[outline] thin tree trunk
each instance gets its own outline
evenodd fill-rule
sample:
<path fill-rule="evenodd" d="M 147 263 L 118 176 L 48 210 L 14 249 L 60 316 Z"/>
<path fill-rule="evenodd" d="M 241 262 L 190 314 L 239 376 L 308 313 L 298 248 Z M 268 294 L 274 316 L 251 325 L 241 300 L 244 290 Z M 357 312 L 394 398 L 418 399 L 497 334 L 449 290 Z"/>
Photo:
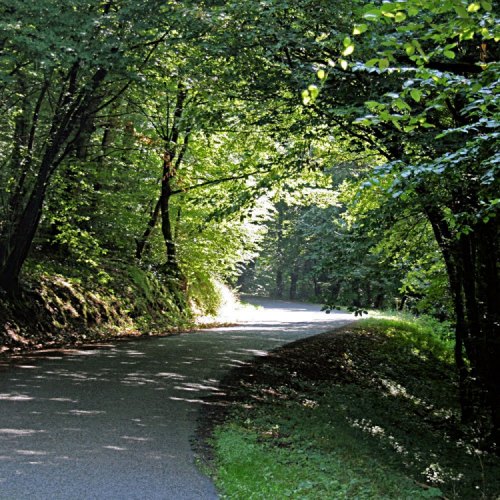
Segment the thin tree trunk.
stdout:
<path fill-rule="evenodd" d="M 166 268 L 167 274 L 180 280 L 185 286 L 185 280 L 182 274 L 178 263 L 170 210 L 171 210 L 171 197 L 176 194 L 172 188 L 172 182 L 181 163 L 188 146 L 190 130 L 186 131 L 182 145 L 179 150 L 180 135 L 181 131 L 179 126 L 184 110 L 184 105 L 187 95 L 187 91 L 182 83 L 179 83 L 171 127 L 169 127 L 169 119 L 167 115 L 166 132 L 163 138 L 165 143 L 163 156 L 161 186 L 160 196 L 150 217 L 146 228 L 142 236 L 136 243 L 136 258 L 141 259 L 144 249 L 160 215 L 161 215 L 161 227 L 166 253 Z"/>
<path fill-rule="evenodd" d="M 276 258 L 277 267 L 275 277 L 275 285 L 274 296 L 279 299 L 283 298 L 284 288 L 284 278 L 283 274 L 284 260 L 284 249 L 283 226 L 285 214 L 285 206 L 283 202 L 279 202 L 276 206 L 278 214 L 277 221 L 277 260 Z"/>
<path fill-rule="evenodd" d="M 140 239 L 136 240 L 136 251 L 135 255 L 138 260 L 141 260 L 144 251 L 147 243 L 151 234 L 155 227 L 160 213 L 161 203 L 161 196 L 157 201 L 153 210 L 150 215 L 146 229 Z"/>
<path fill-rule="evenodd" d="M 299 271 L 298 266 L 296 263 L 290 275 L 290 287 L 289 296 L 290 300 L 296 300 L 297 296 L 297 287 L 299 276 Z"/>
<path fill-rule="evenodd" d="M 163 166 L 163 172 L 160 201 L 161 219 L 161 228 L 166 251 L 166 266 L 167 274 L 175 278 L 181 278 L 181 274 L 177 259 L 176 248 L 173 236 L 170 209 L 170 205 L 172 194 L 171 181 L 173 177 L 174 173 L 172 169 L 172 154 L 167 150 L 164 155 Z"/>
<path fill-rule="evenodd" d="M 281 267 L 279 267 L 276 272 L 276 280 L 274 293 L 274 297 L 279 299 L 283 298 L 284 286 L 283 271 L 282 271 Z"/>

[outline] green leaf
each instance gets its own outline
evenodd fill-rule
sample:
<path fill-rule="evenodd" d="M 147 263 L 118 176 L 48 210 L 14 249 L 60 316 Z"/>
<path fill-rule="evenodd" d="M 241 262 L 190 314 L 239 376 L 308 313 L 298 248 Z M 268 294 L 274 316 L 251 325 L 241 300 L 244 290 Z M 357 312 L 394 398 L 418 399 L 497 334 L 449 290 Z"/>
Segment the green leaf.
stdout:
<path fill-rule="evenodd" d="M 414 101 L 418 102 L 416 103 L 420 102 L 422 95 L 422 91 L 421 91 L 417 89 L 412 89 L 410 93 L 410 94 Z"/>
<path fill-rule="evenodd" d="M 378 64 L 380 69 L 383 70 L 387 69 L 389 66 L 389 60 L 385 58 L 386 59 L 380 59 Z"/>
<path fill-rule="evenodd" d="M 404 21 L 407 17 L 405 13 L 400 11 L 396 13 L 395 17 L 395 21 L 399 23 L 400 22 Z"/>
<path fill-rule="evenodd" d="M 467 11 L 470 13 L 476 12 L 481 9 L 481 4 L 476 2 L 475 2 L 473 3 L 472 3 L 468 6 Z"/>
<path fill-rule="evenodd" d="M 459 17 L 464 18 L 470 17 L 468 15 L 468 14 L 467 10 L 461 5 L 456 5 L 458 6 L 454 6 L 454 8 Z"/>
<path fill-rule="evenodd" d="M 317 86 L 315 85 L 309 85 L 308 88 L 309 93 L 312 99 L 312 100 L 316 99 L 319 94 L 319 90 Z"/>
<path fill-rule="evenodd" d="M 388 13 L 396 11 L 398 9 L 398 5 L 391 3 L 383 3 L 380 10 L 383 12 L 381 13 Z"/>
<path fill-rule="evenodd" d="M 397 99 L 394 103 L 395 106 L 401 111 L 411 111 L 411 107 L 403 100 L 401 99 Z"/>
<path fill-rule="evenodd" d="M 492 9 L 492 3 L 488 1 L 484 0 L 482 0 L 480 3 L 482 7 L 485 11 L 490 12 Z"/>
<path fill-rule="evenodd" d="M 450 50 L 445 50 L 442 54 L 450 59 L 454 59 L 455 57 L 455 52 Z"/>
<path fill-rule="evenodd" d="M 367 31 L 368 27 L 366 24 L 361 24 L 359 25 L 355 25 L 354 29 L 353 30 L 353 35 L 359 35 Z"/>
<path fill-rule="evenodd" d="M 347 56 L 353 53 L 354 51 L 354 45 L 352 44 L 345 48 L 345 49 L 342 53 L 343 56 Z"/>
<path fill-rule="evenodd" d="M 460 40 L 472 40 L 474 37 L 475 31 L 472 29 L 468 29 L 461 33 L 460 36 Z"/>
<path fill-rule="evenodd" d="M 415 52 L 415 47 L 411 44 L 407 43 L 409 44 L 405 44 L 405 50 L 407 55 L 410 56 L 414 54 Z"/>
<path fill-rule="evenodd" d="M 326 72 L 322 69 L 321 69 L 317 71 L 317 76 L 320 80 L 324 80 L 326 77 Z"/>
<path fill-rule="evenodd" d="M 380 18 L 381 14 L 379 10 L 377 9 L 371 9 L 369 10 L 363 14 L 363 18 L 370 21 L 376 21 Z"/>
<path fill-rule="evenodd" d="M 348 66 L 348 62 L 346 60 L 342 59 L 340 59 L 339 62 L 340 65 L 343 70 L 347 70 Z"/>
<path fill-rule="evenodd" d="M 371 110 L 378 107 L 380 104 L 379 102 L 375 101 L 366 101 L 365 104 L 365 106 Z"/>
<path fill-rule="evenodd" d="M 346 47 L 350 46 L 352 43 L 351 38 L 349 37 L 345 37 L 347 38 L 344 38 L 343 42 L 343 46 Z"/>

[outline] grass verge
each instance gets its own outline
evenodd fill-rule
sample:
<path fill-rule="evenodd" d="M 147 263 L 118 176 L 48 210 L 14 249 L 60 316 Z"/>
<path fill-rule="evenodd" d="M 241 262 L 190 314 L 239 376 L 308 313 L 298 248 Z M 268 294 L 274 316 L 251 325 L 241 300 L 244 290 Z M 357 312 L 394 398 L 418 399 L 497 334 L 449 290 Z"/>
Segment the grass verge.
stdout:
<path fill-rule="evenodd" d="M 437 335 L 431 322 L 418 322 L 409 318 L 366 319 L 347 328 L 294 343 L 256 360 L 250 366 L 234 371 L 225 381 L 230 409 L 212 432 L 212 473 L 223 497 L 238 499 L 268 498 L 333 499 L 379 499 L 450 498 L 459 499 L 500 498 L 500 459 L 476 449 L 473 436 L 460 426 L 455 375 L 451 360 L 451 345 L 441 333 Z"/>

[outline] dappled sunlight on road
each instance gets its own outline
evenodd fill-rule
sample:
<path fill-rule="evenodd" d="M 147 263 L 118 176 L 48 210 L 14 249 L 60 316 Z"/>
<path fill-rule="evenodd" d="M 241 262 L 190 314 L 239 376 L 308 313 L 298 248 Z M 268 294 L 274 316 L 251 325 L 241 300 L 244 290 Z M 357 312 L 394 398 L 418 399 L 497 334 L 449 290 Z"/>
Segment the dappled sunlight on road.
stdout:
<path fill-rule="evenodd" d="M 268 351 L 288 342 L 331 329 L 353 320 L 352 316 L 320 313 L 319 306 L 264 301 L 256 299 L 257 307 L 247 306 L 239 313 L 241 325 L 170 337 L 139 339 L 86 349 L 72 349 L 11 360 L 13 365 L 0 373 L 0 498 L 161 498 L 186 484 L 205 484 L 205 492 L 195 498 L 215 498 L 209 482 L 195 469 L 189 440 L 194 432 L 199 406 L 219 404 L 214 396 L 223 395 L 218 382 L 230 368 L 244 366 L 251 357 L 267 355 Z M 141 492 L 141 496 L 128 495 L 129 491 Z"/>
<path fill-rule="evenodd" d="M 18 394 L 0 394 L 0 400 L 9 401 L 25 401 L 33 399 L 29 396 L 24 394 L 20 394 L 16 393 Z"/>
<path fill-rule="evenodd" d="M 0 428 L 0 435 L 15 436 L 26 436 L 39 432 L 45 432 L 40 430 L 26 429 L 18 429 L 4 428 Z"/>

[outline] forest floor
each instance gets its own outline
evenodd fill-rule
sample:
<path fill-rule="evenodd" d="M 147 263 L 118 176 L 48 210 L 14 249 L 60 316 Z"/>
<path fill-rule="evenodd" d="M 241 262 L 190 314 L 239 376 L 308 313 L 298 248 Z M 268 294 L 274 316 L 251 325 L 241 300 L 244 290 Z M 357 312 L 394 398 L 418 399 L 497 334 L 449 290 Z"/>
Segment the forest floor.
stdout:
<path fill-rule="evenodd" d="M 397 321 L 392 328 L 388 321 L 366 320 L 332 332 L 294 342 L 229 373 L 221 385 L 226 395 L 217 397 L 219 405 L 207 405 L 200 423 L 198 449 L 202 462 L 227 498 L 489 498 L 500 499 L 500 459 L 479 449 L 470 429 L 464 429 L 460 424 L 455 373 L 444 344 L 432 341 L 412 326 Z"/>

